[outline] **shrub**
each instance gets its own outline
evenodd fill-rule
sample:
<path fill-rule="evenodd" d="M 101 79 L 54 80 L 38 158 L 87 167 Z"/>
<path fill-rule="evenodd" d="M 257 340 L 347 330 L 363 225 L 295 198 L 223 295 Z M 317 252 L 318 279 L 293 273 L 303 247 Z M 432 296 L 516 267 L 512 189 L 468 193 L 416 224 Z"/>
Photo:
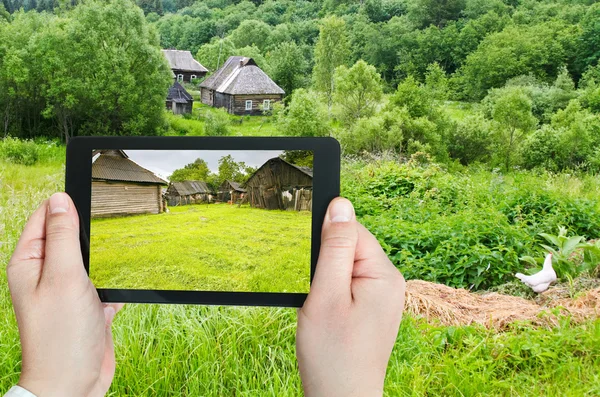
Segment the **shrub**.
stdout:
<path fill-rule="evenodd" d="M 205 135 L 210 136 L 223 136 L 229 134 L 229 129 L 230 121 L 229 114 L 225 110 L 221 109 L 215 109 L 207 112 L 204 128 Z"/>
<path fill-rule="evenodd" d="M 39 160 L 39 151 L 37 146 L 32 140 L 21 140 L 9 137 L 3 140 L 0 144 L 0 157 L 11 163 L 27 165 L 33 165 Z"/>

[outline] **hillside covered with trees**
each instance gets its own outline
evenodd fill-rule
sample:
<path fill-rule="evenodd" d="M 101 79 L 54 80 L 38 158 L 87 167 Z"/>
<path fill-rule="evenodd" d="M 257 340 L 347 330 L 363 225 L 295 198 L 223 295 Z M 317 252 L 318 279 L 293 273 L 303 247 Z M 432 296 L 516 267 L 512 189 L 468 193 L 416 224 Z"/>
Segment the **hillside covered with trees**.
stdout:
<path fill-rule="evenodd" d="M 332 135 L 340 140 L 347 154 L 392 151 L 406 157 L 425 151 L 441 162 L 455 161 L 465 165 L 478 162 L 507 169 L 517 165 L 528 168 L 600 170 L 600 3 L 589 0 L 383 0 L 265 1 L 199 0 L 114 0 L 106 2 L 3 0 L 0 27 L 0 104 L 3 134 L 20 137 L 113 134 L 151 135 L 170 133 L 169 121 L 164 117 L 164 94 L 171 78 L 159 48 L 188 49 L 212 73 L 231 55 L 249 56 L 286 91 L 285 107 L 274 109 L 273 122 L 278 135 L 313 136 Z"/>

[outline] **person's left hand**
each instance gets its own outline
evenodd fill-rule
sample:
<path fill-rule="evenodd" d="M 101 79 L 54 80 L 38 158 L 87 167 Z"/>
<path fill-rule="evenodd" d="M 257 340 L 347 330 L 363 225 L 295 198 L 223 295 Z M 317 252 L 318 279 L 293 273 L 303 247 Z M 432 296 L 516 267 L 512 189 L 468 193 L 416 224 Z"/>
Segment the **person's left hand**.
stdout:
<path fill-rule="evenodd" d="M 22 370 L 19 385 L 39 397 L 66 396 L 104 396 L 111 385 L 115 370 L 114 350 L 110 325 L 121 304 L 102 304 L 94 287 L 84 269 L 79 239 L 79 222 L 77 212 L 70 197 L 64 193 L 57 193 L 43 203 L 33 214 L 26 225 L 7 268 L 8 281 L 19 330 L 22 349 Z"/>

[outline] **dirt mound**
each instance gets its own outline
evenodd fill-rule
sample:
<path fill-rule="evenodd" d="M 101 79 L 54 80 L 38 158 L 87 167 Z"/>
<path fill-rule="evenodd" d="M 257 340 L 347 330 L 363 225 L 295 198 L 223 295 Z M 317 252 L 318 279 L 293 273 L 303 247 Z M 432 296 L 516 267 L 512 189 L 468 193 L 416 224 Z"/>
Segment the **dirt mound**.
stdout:
<path fill-rule="evenodd" d="M 575 299 L 554 297 L 552 288 L 542 295 L 542 303 L 513 296 L 496 293 L 475 294 L 463 289 L 456 289 L 444 285 L 418 280 L 411 280 L 407 282 L 406 305 L 406 311 L 414 315 L 424 317 L 428 320 L 437 321 L 444 325 L 466 325 L 477 323 L 489 328 L 504 329 L 511 323 L 517 321 L 528 321 L 537 325 L 553 325 L 557 323 L 559 315 L 570 315 L 574 321 L 582 321 L 589 318 L 597 317 L 600 313 L 600 288 L 593 289 Z"/>

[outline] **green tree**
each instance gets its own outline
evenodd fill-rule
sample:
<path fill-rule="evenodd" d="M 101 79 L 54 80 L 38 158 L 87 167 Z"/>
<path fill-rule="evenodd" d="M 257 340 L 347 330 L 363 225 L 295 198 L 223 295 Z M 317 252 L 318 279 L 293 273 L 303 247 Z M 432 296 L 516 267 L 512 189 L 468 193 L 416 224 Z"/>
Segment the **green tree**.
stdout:
<path fill-rule="evenodd" d="M 538 121 L 532 114 L 532 101 L 520 87 L 511 87 L 498 96 L 492 106 L 491 114 L 493 119 L 498 125 L 498 141 L 499 151 L 502 156 L 505 169 L 507 172 L 512 164 L 513 155 L 520 145 L 530 132 L 534 130 Z"/>
<path fill-rule="evenodd" d="M 319 37 L 315 47 L 315 64 L 313 70 L 313 77 L 315 89 L 320 92 L 325 94 L 327 101 L 327 105 L 331 108 L 332 99 L 334 88 L 334 72 L 337 67 L 346 64 L 349 56 L 349 46 L 344 19 L 332 16 L 323 19 L 321 23 Z"/>
<path fill-rule="evenodd" d="M 305 166 L 313 168 L 314 155 L 314 151 L 304 150 L 289 150 L 284 152 L 279 157 L 292 164 L 300 166 Z"/>
<path fill-rule="evenodd" d="M 308 67 L 307 63 L 300 47 L 294 42 L 284 42 L 275 47 L 268 55 L 267 61 L 270 66 L 270 77 L 285 91 L 287 95 L 291 95 L 294 90 L 305 86 Z"/>
<path fill-rule="evenodd" d="M 209 178 L 210 170 L 205 160 L 198 158 L 192 163 L 186 165 L 182 168 L 174 171 L 168 179 L 172 182 L 178 182 L 192 180 L 205 181 Z"/>
<path fill-rule="evenodd" d="M 433 99 L 430 91 L 425 87 L 417 82 L 415 78 L 410 76 L 399 84 L 395 93 L 391 95 L 389 101 L 390 105 L 398 107 L 406 107 L 411 117 L 425 117 L 430 116 L 434 108 Z"/>
<path fill-rule="evenodd" d="M 218 176 L 219 184 L 226 180 L 228 180 L 242 183 L 255 171 L 252 167 L 248 167 L 244 162 L 236 162 L 231 155 L 227 155 L 220 158 L 218 162 Z"/>
<path fill-rule="evenodd" d="M 235 55 L 236 50 L 235 46 L 231 40 L 227 38 L 222 38 L 214 37 L 210 43 L 205 44 L 200 47 L 196 55 L 196 59 L 198 59 L 200 63 L 213 72 L 220 68 L 230 56 Z"/>
<path fill-rule="evenodd" d="M 334 77 L 335 86 L 334 95 L 334 100 L 342 108 L 342 117 L 347 123 L 351 123 L 356 120 L 363 117 L 370 117 L 381 100 L 383 92 L 382 88 L 381 79 L 374 66 L 368 64 L 362 60 L 360 60 L 350 68 L 344 66 L 340 66 L 335 70 Z"/>
<path fill-rule="evenodd" d="M 481 114 L 474 114 L 466 117 L 458 122 L 456 127 L 450 135 L 448 147 L 450 157 L 459 160 L 461 164 L 466 165 L 476 162 L 486 162 L 491 158 L 493 139 L 493 134 L 492 123 Z"/>
<path fill-rule="evenodd" d="M 272 27 L 262 21 L 256 20 L 245 20 L 234 30 L 231 33 L 229 37 L 236 47 L 239 48 L 256 45 L 261 51 L 264 51 L 270 42 L 270 38 Z"/>
<path fill-rule="evenodd" d="M 442 27 L 446 25 L 449 21 L 456 20 L 460 17 L 462 12 L 466 6 L 466 0 L 406 0 L 408 16 L 415 25 L 422 28 L 431 25 Z"/>
<path fill-rule="evenodd" d="M 326 112 L 320 102 L 317 95 L 301 88 L 294 91 L 290 104 L 285 115 L 279 120 L 280 127 L 285 135 L 298 136 L 325 136 L 329 134 L 328 118 Z"/>
<path fill-rule="evenodd" d="M 229 133 L 230 117 L 226 110 L 219 108 L 207 110 L 205 120 L 204 127 L 204 131 L 205 135 L 210 136 L 221 136 L 228 135 Z"/>
<path fill-rule="evenodd" d="M 579 40 L 578 51 L 578 65 L 581 71 L 583 71 L 590 66 L 597 64 L 600 60 L 600 3 L 595 3 L 590 6 L 587 11 L 585 16 L 581 22 L 582 33 Z"/>
<path fill-rule="evenodd" d="M 446 100 L 449 96 L 449 92 L 448 79 L 445 72 L 437 62 L 428 65 L 427 72 L 425 78 L 425 87 L 430 91 L 433 98 L 440 100 Z"/>

